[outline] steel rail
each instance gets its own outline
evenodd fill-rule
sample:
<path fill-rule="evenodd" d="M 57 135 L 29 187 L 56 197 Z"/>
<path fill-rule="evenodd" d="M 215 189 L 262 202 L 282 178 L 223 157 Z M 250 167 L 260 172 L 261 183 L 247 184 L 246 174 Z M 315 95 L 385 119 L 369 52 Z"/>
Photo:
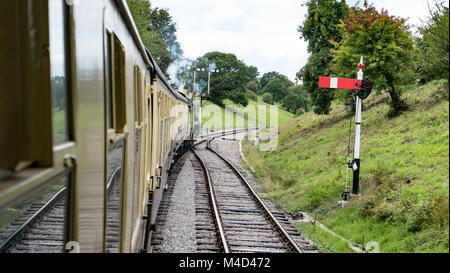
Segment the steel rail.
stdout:
<path fill-rule="evenodd" d="M 221 242 L 224 252 L 225 253 L 230 253 L 230 252 L 227 241 L 225 235 L 224 229 L 221 216 L 218 207 L 214 189 L 212 184 L 212 180 L 208 169 L 205 163 L 195 151 L 194 149 L 191 149 L 192 153 L 193 152 L 197 159 L 200 163 L 205 174 L 206 179 L 208 186 L 209 194 L 210 192 L 209 198 L 211 203 L 213 207 L 214 215 L 215 222 L 220 236 Z"/>
<path fill-rule="evenodd" d="M 216 133 L 212 133 L 205 135 L 201 136 L 201 138 L 205 138 L 195 143 L 194 142 L 194 146 L 200 145 L 201 144 L 212 139 L 213 138 L 217 138 L 224 136 L 227 136 L 236 133 L 240 133 L 248 131 L 253 129 L 247 129 L 241 128 L 243 129 L 230 130 Z M 209 137 L 213 137 L 211 138 L 207 138 Z"/>
<path fill-rule="evenodd" d="M 219 137 L 222 136 L 226 136 L 235 133 L 239 133 L 247 131 L 247 129 L 241 128 L 242 129 L 230 130 L 223 131 L 217 132 L 215 132 L 203 135 L 200 136 L 201 139 L 206 138 L 213 136 Z"/>
<path fill-rule="evenodd" d="M 263 211 L 269 218 L 269 220 L 273 223 L 275 227 L 282 236 L 288 243 L 291 249 L 298 253 L 303 253 L 303 252 L 294 241 L 284 228 L 278 221 L 261 199 L 259 197 L 245 177 L 241 173 L 232 163 L 218 152 L 212 148 L 210 144 L 216 138 L 213 138 L 208 141 L 207 145 L 207 149 L 215 154 L 231 167 L 238 176 L 243 183 L 250 192 L 255 200 L 256 200 L 258 204 Z"/>
<path fill-rule="evenodd" d="M 107 187 L 107 192 L 109 193 L 112 183 L 116 177 L 119 171 L 121 171 L 122 167 L 123 166 L 119 166 L 115 168 L 112 173 L 109 179 L 108 180 L 107 186 L 106 189 Z"/>
<path fill-rule="evenodd" d="M 41 216 L 42 212 L 43 213 L 53 205 L 62 195 L 67 189 L 67 187 L 64 187 L 59 191 L 48 201 L 37 211 L 24 223 L 13 233 L 9 236 L 5 240 L 0 246 L 0 253 L 4 252 L 9 248 L 11 243 L 16 240 L 19 235 L 26 230 L 29 225 L 30 225 Z"/>

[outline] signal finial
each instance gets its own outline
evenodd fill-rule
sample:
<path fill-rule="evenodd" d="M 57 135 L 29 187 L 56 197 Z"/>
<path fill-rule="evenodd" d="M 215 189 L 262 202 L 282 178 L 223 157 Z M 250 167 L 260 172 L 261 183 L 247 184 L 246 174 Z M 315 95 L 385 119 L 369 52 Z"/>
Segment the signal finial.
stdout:
<path fill-rule="evenodd" d="M 359 64 L 358 65 L 358 69 L 364 69 L 365 65 L 364 67 L 363 60 L 363 56 L 361 56 L 361 59 Z"/>

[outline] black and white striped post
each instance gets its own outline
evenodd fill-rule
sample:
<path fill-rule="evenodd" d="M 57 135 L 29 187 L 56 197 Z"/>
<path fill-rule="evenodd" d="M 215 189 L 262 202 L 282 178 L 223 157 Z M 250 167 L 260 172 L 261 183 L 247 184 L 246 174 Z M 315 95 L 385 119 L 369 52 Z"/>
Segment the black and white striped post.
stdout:
<path fill-rule="evenodd" d="M 360 163 L 360 145 L 361 123 L 362 100 L 359 96 L 356 96 L 356 100 L 355 133 L 354 158 L 352 166 L 353 174 L 353 182 L 352 193 L 356 195 L 359 194 L 359 185 Z M 362 70 L 364 67 L 363 61 L 363 57 L 361 56 L 360 64 L 359 62 L 358 67 L 359 70 L 357 74 L 357 81 L 363 81 L 363 77 L 364 75 Z"/>

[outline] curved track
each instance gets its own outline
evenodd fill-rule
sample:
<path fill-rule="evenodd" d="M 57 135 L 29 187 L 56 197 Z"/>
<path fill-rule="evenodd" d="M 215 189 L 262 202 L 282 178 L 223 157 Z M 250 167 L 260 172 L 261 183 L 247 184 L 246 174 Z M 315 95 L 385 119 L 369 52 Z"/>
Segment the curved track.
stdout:
<path fill-rule="evenodd" d="M 209 218 L 205 216 L 197 221 L 197 229 L 210 234 L 205 234 L 202 241 L 198 242 L 201 246 L 198 250 L 204 250 L 226 252 L 276 252 L 283 253 L 287 252 L 302 253 L 303 251 L 292 238 L 290 234 L 300 235 L 291 228 L 288 232 L 257 195 L 246 179 L 233 164 L 209 146 L 214 137 L 205 142 L 199 142 L 196 150 L 192 150 L 198 160 L 198 168 L 201 168 L 205 179 L 208 200 L 203 202 L 205 215 L 212 214 Z M 203 195 L 205 199 L 206 191 Z"/>

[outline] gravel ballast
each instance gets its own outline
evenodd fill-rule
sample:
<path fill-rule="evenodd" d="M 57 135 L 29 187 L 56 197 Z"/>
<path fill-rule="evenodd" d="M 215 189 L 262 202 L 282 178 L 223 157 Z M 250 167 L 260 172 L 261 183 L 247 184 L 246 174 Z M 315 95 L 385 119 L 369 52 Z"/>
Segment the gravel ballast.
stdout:
<path fill-rule="evenodd" d="M 195 198 L 194 200 L 195 193 L 194 172 L 192 164 L 190 160 L 186 160 L 176 182 L 173 194 L 171 206 L 168 211 L 167 220 L 161 234 L 164 239 L 161 245 L 159 252 L 164 253 L 191 253 L 196 252 L 195 210 Z"/>

